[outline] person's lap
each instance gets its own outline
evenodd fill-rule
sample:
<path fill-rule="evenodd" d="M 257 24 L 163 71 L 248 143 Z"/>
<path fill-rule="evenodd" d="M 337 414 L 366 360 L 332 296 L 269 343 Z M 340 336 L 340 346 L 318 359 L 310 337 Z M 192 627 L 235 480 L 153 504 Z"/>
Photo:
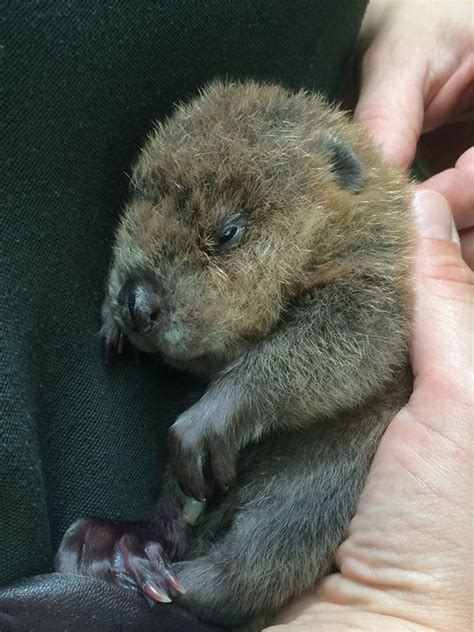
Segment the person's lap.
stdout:
<path fill-rule="evenodd" d="M 110 242 L 126 192 L 126 172 L 154 119 L 168 114 L 175 100 L 185 98 L 216 75 L 283 82 L 294 88 L 323 89 L 332 99 L 339 99 L 366 2 L 261 1 L 192 3 L 159 2 L 122 3 L 78 4 L 37 3 L 27 0 L 4 15 L 10 38 L 5 49 L 15 51 L 4 82 L 7 97 L 4 111 L 8 141 L 4 149 L 10 163 L 4 173 L 5 189 L 2 251 L 8 264 L 3 268 L 2 288 L 9 299 L 0 305 L 5 350 L 0 365 L 4 389 L 0 452 L 0 585 L 0 613 L 12 630 L 22 630 L 24 609 L 32 630 L 58 630 L 97 610 L 102 632 L 107 618 L 121 612 L 120 625 L 135 621 L 136 629 L 147 630 L 145 622 L 158 619 L 168 629 L 187 614 L 174 607 L 149 608 L 137 595 L 84 578 L 64 578 L 44 574 L 53 570 L 54 551 L 65 529 L 76 517 L 93 514 L 125 519 L 136 518 L 154 502 L 163 468 L 167 426 L 184 406 L 193 384 L 149 361 L 137 368 L 129 355 L 106 370 L 101 367 L 98 338 L 103 282 L 110 255 Z M 11 586 L 7 584 L 38 573 L 43 575 Z M 81 620 L 78 630 L 95 628 Z"/>

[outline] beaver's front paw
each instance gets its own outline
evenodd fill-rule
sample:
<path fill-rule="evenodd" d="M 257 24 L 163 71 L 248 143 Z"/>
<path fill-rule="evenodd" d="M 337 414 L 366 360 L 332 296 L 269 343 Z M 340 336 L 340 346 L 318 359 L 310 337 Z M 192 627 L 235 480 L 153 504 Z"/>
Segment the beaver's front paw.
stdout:
<path fill-rule="evenodd" d="M 169 447 L 170 467 L 180 486 L 186 495 L 202 501 L 211 494 L 215 486 L 220 493 L 228 490 L 235 477 L 235 465 L 237 454 L 236 446 L 231 433 L 227 432 L 227 424 L 229 420 L 229 414 L 219 397 L 209 397 L 206 393 L 200 401 L 182 414 L 170 428 Z"/>
<path fill-rule="evenodd" d="M 143 522 L 122 522 L 93 518 L 77 520 L 65 533 L 56 557 L 56 567 L 59 572 L 91 576 L 129 588 L 140 591 L 153 600 L 163 602 L 171 602 L 183 589 L 160 543 L 153 539 L 153 526 Z"/>

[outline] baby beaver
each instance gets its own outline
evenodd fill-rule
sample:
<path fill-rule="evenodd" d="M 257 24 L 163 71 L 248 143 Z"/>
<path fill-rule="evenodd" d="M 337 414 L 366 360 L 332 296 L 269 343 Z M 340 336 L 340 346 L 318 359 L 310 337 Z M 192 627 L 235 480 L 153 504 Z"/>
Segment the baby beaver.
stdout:
<path fill-rule="evenodd" d="M 301 92 L 294 94 L 276 85 L 216 82 L 152 131 L 133 171 L 131 197 L 117 232 L 104 306 L 102 331 L 108 352 L 121 343 L 123 334 L 140 350 L 161 354 L 166 362 L 211 380 L 202 398 L 175 421 L 170 430 L 170 475 L 152 518 L 138 523 L 91 519 L 78 520 L 66 533 L 56 559 L 59 571 L 84 574 L 135 587 L 155 601 L 176 601 L 201 618 L 227 626 L 259 625 L 292 598 L 310 588 L 331 569 L 337 547 L 344 538 L 375 449 L 390 419 L 409 397 L 412 382 L 406 351 L 412 302 L 409 263 L 413 229 L 409 210 L 412 189 L 407 175 L 384 162 L 363 131 L 320 96 Z M 196 518 L 207 499 L 204 515 Z"/>

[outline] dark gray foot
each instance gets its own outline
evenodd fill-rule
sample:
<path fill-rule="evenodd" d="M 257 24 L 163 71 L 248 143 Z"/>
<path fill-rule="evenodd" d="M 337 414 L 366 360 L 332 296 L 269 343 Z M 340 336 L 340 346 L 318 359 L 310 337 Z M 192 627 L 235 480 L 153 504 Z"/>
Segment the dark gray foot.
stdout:
<path fill-rule="evenodd" d="M 56 568 L 61 573 L 85 575 L 111 582 L 121 586 L 142 592 L 145 596 L 154 601 L 169 602 L 176 598 L 183 589 L 159 540 L 156 524 L 143 522 L 121 522 L 103 519 L 89 518 L 76 521 L 65 534 L 56 557 Z"/>

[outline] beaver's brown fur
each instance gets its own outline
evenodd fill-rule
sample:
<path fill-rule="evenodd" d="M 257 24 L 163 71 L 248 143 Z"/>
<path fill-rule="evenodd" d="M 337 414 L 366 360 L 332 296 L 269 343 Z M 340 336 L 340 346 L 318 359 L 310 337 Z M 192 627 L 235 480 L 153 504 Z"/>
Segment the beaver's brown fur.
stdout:
<path fill-rule="evenodd" d="M 408 397 L 407 341 L 412 301 L 409 267 L 412 224 L 409 207 L 412 190 L 407 175 L 384 162 L 364 132 L 319 96 L 302 92 L 294 94 L 277 85 L 214 83 L 152 132 L 133 171 L 131 198 L 118 228 L 103 314 L 103 333 L 110 346 L 123 331 L 139 349 L 160 352 L 168 362 L 212 379 L 202 399 L 182 415 L 171 428 L 171 470 L 186 494 L 201 499 L 212 490 L 202 471 L 206 460 L 216 485 L 228 493 L 209 510 L 203 523 L 188 534 L 180 509 L 183 498 L 171 482 L 148 532 L 123 527 L 139 540 L 160 540 L 187 592 L 178 601 L 201 617 L 235 626 L 275 611 L 290 598 L 313 585 L 330 567 L 335 550 L 343 538 L 375 448 L 387 422 Z M 59 567 L 94 575 L 94 538 L 101 540 L 89 521 L 81 521 L 68 532 L 59 554 Z M 91 559 L 78 558 L 74 546 L 88 540 Z"/>

